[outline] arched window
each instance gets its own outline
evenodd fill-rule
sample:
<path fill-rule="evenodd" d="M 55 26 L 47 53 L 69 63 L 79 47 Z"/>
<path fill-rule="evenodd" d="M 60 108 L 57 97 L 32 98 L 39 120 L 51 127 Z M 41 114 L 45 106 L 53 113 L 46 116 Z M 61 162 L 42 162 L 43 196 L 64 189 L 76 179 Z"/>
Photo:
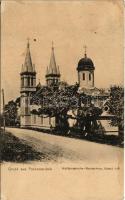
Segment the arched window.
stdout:
<path fill-rule="evenodd" d="M 51 118 L 49 116 L 49 125 L 51 125 Z"/>
<path fill-rule="evenodd" d="M 33 86 L 33 78 L 31 78 L 31 86 Z"/>
<path fill-rule="evenodd" d="M 83 73 L 83 80 L 85 80 L 85 73 Z"/>
<path fill-rule="evenodd" d="M 30 86 L 30 77 L 28 77 L 28 86 Z"/>
<path fill-rule="evenodd" d="M 36 115 L 34 115 L 34 124 L 36 124 Z"/>
<path fill-rule="evenodd" d="M 22 77 L 22 87 L 24 87 L 24 77 Z"/>
<path fill-rule="evenodd" d="M 91 82 L 91 73 L 89 73 L 89 79 Z"/>
<path fill-rule="evenodd" d="M 41 116 L 41 124 L 43 124 L 43 116 Z"/>
<path fill-rule="evenodd" d="M 23 80 L 21 76 L 21 87 L 23 87 Z"/>

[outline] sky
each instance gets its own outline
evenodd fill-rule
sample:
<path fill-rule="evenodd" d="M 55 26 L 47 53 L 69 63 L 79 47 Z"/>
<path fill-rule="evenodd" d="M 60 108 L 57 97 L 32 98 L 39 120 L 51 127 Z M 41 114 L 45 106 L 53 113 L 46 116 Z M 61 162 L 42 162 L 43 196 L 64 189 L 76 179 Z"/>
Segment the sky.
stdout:
<path fill-rule="evenodd" d="M 32 60 L 35 65 L 37 73 L 37 84 L 40 78 L 41 84 L 45 84 L 45 77 L 46 69 L 49 64 L 52 41 L 54 42 L 55 53 L 56 61 L 59 66 L 61 74 L 61 80 L 66 81 L 70 84 L 73 84 L 78 81 L 76 67 L 77 69 L 78 60 L 84 56 L 84 46 L 87 45 L 87 56 L 93 60 L 95 67 L 95 86 L 101 88 L 116 84 L 123 84 L 123 4 L 121 0 L 105 0 L 97 1 L 99 0 L 67 1 L 9 1 L 2 1 L 1 38 L 1 53 L 2 87 L 5 91 L 5 98 L 6 102 L 20 96 L 20 75 L 21 67 L 24 62 L 24 54 L 26 50 L 27 38 L 30 38 L 30 45 Z M 35 37 L 36 42 L 32 41 Z"/>

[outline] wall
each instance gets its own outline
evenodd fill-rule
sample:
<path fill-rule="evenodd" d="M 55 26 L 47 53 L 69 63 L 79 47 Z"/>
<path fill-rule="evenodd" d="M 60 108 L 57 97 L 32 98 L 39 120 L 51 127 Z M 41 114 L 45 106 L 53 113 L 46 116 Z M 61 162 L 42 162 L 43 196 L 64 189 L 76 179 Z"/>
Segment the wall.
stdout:
<path fill-rule="evenodd" d="M 94 71 L 80 71 L 79 73 L 78 71 L 79 81 L 80 87 L 83 88 L 83 87 L 86 88 L 90 88 L 94 87 Z M 85 80 L 83 80 L 83 73 L 85 76 Z M 89 80 L 89 75 L 91 75 L 91 80 Z"/>
<path fill-rule="evenodd" d="M 54 116 L 53 118 L 42 116 L 40 116 L 32 114 L 31 117 L 31 127 L 43 128 L 47 128 L 47 129 L 51 127 L 55 127 L 55 120 Z"/>

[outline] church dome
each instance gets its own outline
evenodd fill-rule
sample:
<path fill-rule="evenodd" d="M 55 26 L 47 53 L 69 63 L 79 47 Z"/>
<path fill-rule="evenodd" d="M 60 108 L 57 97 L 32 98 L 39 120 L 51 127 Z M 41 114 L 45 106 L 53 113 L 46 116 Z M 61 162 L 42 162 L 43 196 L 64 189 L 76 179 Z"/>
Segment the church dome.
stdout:
<path fill-rule="evenodd" d="M 77 71 L 78 70 L 79 71 L 90 70 L 94 70 L 95 68 L 93 62 L 90 58 L 89 59 L 85 53 L 85 57 L 80 59 L 78 63 Z"/>

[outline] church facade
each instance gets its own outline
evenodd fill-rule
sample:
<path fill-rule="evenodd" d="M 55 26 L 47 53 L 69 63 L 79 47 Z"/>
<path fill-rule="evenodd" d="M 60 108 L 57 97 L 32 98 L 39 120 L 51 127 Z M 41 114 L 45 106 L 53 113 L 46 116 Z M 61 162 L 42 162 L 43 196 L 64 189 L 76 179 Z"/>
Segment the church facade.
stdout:
<path fill-rule="evenodd" d="M 37 115 L 32 112 L 35 108 L 37 111 L 40 107 L 39 105 L 35 105 L 31 103 L 32 95 L 37 92 L 41 88 L 41 84 L 36 85 L 36 73 L 35 66 L 32 62 L 31 54 L 30 49 L 30 45 L 28 41 L 27 45 L 25 59 L 23 66 L 22 64 L 22 69 L 20 74 L 21 86 L 20 92 L 21 96 L 20 101 L 20 126 L 23 128 L 29 127 L 46 128 L 46 129 L 57 126 L 56 125 L 56 121 L 55 117 L 47 117 L 43 115 Z M 96 88 L 94 84 L 94 73 L 95 67 L 93 61 L 89 58 L 87 56 L 86 50 L 84 56 L 84 57 L 79 60 L 77 68 L 78 76 L 79 92 L 83 92 L 94 97 L 94 103 L 95 105 L 100 102 L 103 102 L 98 100 L 98 97 L 101 96 L 99 89 Z M 60 78 L 61 76 L 60 72 L 59 67 L 56 63 L 54 49 L 53 45 L 52 45 L 50 61 L 49 65 L 47 68 L 45 77 L 46 79 L 46 85 L 47 87 L 51 87 L 53 85 L 59 85 L 57 84 L 61 82 Z M 107 98 L 108 97 L 103 97 L 103 99 Z"/>
<path fill-rule="evenodd" d="M 40 88 L 40 82 L 37 86 L 36 83 L 36 75 L 35 66 L 32 62 L 31 54 L 30 49 L 30 45 L 28 41 L 27 46 L 25 60 L 23 66 L 22 64 L 22 69 L 20 74 L 21 80 L 21 87 L 20 92 L 21 96 L 20 101 L 20 125 L 22 128 L 29 127 L 42 127 L 47 128 L 54 127 L 55 125 L 55 117 L 51 118 L 43 116 L 39 116 L 35 114 L 32 114 L 32 110 L 40 108 L 38 107 L 40 106 L 31 104 L 31 102 L 32 94 L 35 93 L 38 87 Z M 60 81 L 60 76 L 59 66 L 56 65 L 56 63 L 54 51 L 54 47 L 52 45 L 52 48 L 50 60 L 49 67 L 47 67 L 46 76 L 45 74 L 46 80 L 46 85 L 49 87 L 51 87 L 51 85 L 56 84 Z"/>
<path fill-rule="evenodd" d="M 35 65 L 32 64 L 32 61 L 30 51 L 30 45 L 28 41 L 26 55 L 24 64 L 22 65 L 22 69 L 20 74 L 21 80 L 21 87 L 20 94 L 21 92 L 20 105 L 20 117 L 21 127 L 27 127 L 31 125 L 31 109 L 30 105 L 31 93 L 36 91 L 36 76 Z"/>

